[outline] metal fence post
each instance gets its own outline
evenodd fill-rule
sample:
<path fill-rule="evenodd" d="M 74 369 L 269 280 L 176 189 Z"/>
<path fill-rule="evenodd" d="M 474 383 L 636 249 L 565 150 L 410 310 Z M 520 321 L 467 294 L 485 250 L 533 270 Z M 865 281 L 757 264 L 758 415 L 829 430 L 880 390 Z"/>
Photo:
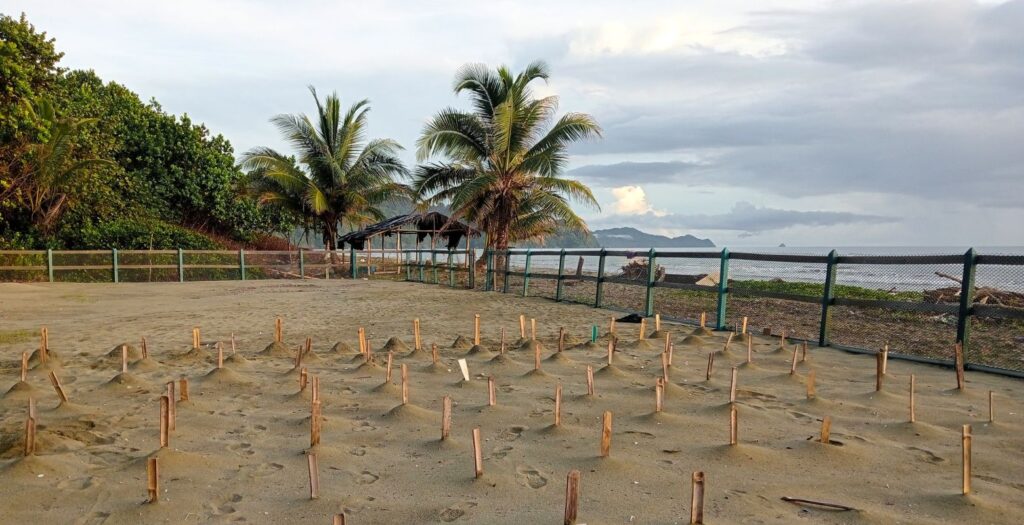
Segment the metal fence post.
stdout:
<path fill-rule="evenodd" d="M 450 249 L 448 252 L 447 260 L 449 283 L 449 288 L 454 288 L 454 276 L 453 257 L 453 253 Z"/>
<path fill-rule="evenodd" d="M 531 262 L 531 249 L 527 248 L 525 256 L 525 265 L 523 281 L 523 292 L 522 297 L 528 297 L 529 278 Z"/>
<path fill-rule="evenodd" d="M 178 247 L 177 252 L 177 266 L 179 282 L 185 282 L 184 256 L 184 250 Z"/>
<path fill-rule="evenodd" d="M 830 331 L 832 306 L 834 302 L 834 288 L 837 272 L 837 252 L 833 249 L 828 255 L 826 271 L 826 279 L 824 285 L 821 306 L 822 306 L 819 331 L 819 346 L 824 347 L 830 345 Z"/>
<path fill-rule="evenodd" d="M 350 276 L 353 280 L 358 278 L 358 261 L 354 245 L 350 245 Z M 328 264 L 330 265 L 330 261 Z"/>
<path fill-rule="evenodd" d="M 476 286 L 476 261 L 475 250 L 471 250 L 468 256 L 468 288 L 475 290 Z"/>
<path fill-rule="evenodd" d="M 301 247 L 298 251 L 299 261 L 299 270 L 300 278 L 303 279 L 305 278 L 304 250 Z"/>
<path fill-rule="evenodd" d="M 566 255 L 566 251 L 563 247 L 560 252 L 559 259 L 558 275 L 556 283 L 556 292 L 555 301 L 562 301 L 564 292 L 564 270 Z"/>
<path fill-rule="evenodd" d="M 115 247 L 111 250 L 112 264 L 112 282 L 117 283 L 119 282 L 119 270 L 118 251 Z"/>
<path fill-rule="evenodd" d="M 508 293 L 509 289 L 509 282 L 511 262 L 511 251 L 507 249 L 503 251 L 504 255 L 504 265 L 503 288 L 502 293 Z"/>
<path fill-rule="evenodd" d="M 728 278 L 730 254 L 728 248 L 722 248 L 721 254 L 716 313 L 716 321 L 715 325 L 717 330 L 724 330 L 727 325 L 727 308 L 729 288 L 728 287 Z"/>
<path fill-rule="evenodd" d="M 602 248 L 600 252 L 597 279 L 596 284 L 595 299 L 594 308 L 601 308 L 603 301 L 603 288 L 606 257 L 607 249 Z"/>
<path fill-rule="evenodd" d="M 238 259 L 240 280 L 246 280 L 246 275 L 245 262 L 244 249 L 239 249 L 238 255 Z"/>
<path fill-rule="evenodd" d="M 52 249 L 46 249 L 46 262 L 49 282 L 54 282 L 53 256 L 53 252 Z"/>
<path fill-rule="evenodd" d="M 494 278 L 494 249 L 487 249 L 486 252 L 485 288 L 485 291 L 493 291 L 495 287 Z"/>
<path fill-rule="evenodd" d="M 419 282 L 424 284 L 425 280 L 425 271 L 424 267 L 423 254 L 422 250 L 417 247 L 416 254 L 417 266 Z"/>
<path fill-rule="evenodd" d="M 431 255 L 431 266 L 432 270 L 433 284 L 439 284 L 438 276 L 437 261 L 437 256 L 436 258 L 437 253 L 435 249 L 432 247 L 430 251 Z"/>
<path fill-rule="evenodd" d="M 644 311 L 644 316 L 649 317 L 654 315 L 654 287 L 656 279 L 656 249 L 650 248 L 648 255 L 648 269 L 646 289 L 646 297 Z"/>
<path fill-rule="evenodd" d="M 966 365 L 970 331 L 970 318 L 973 310 L 972 306 L 975 293 L 975 278 L 977 263 L 977 256 L 974 249 L 970 248 L 964 255 L 964 265 L 962 277 L 958 316 L 956 341 L 962 345 Z"/>

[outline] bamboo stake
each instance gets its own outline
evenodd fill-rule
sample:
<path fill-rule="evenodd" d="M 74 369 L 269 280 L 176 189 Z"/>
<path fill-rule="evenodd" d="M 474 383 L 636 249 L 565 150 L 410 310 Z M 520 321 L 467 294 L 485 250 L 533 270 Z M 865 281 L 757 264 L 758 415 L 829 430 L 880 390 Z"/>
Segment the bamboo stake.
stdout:
<path fill-rule="evenodd" d="M 38 419 L 37 416 L 36 404 L 34 398 L 30 397 L 28 401 L 28 416 L 34 419 Z"/>
<path fill-rule="evenodd" d="M 791 368 L 789 374 L 794 376 L 796 373 L 798 358 L 798 348 L 794 346 L 792 353 Z"/>
<path fill-rule="evenodd" d="M 169 446 L 169 400 L 165 394 L 160 399 L 160 420 L 159 424 L 160 442 L 160 448 L 165 448 Z"/>
<path fill-rule="evenodd" d="M 639 333 L 639 339 L 642 340 L 646 339 L 647 318 L 641 318 L 640 322 Z"/>
<path fill-rule="evenodd" d="M 24 455 L 29 456 L 34 455 L 35 451 L 36 423 L 36 419 L 30 415 L 26 420 L 25 432 Z"/>
<path fill-rule="evenodd" d="M 660 331 L 661 329 L 661 318 L 660 313 L 656 313 L 658 314 L 655 314 L 655 331 Z"/>
<path fill-rule="evenodd" d="M 989 423 L 994 423 L 994 393 L 990 390 L 988 393 L 988 419 Z"/>
<path fill-rule="evenodd" d="M 782 330 L 781 334 L 780 335 L 780 345 L 781 347 L 785 347 L 786 343 L 786 338 L 787 334 L 786 330 Z"/>
<path fill-rule="evenodd" d="M 147 461 L 147 483 L 148 503 L 152 504 L 159 502 L 159 472 L 158 457 L 150 457 Z"/>
<path fill-rule="evenodd" d="M 169 407 L 168 416 L 169 424 L 169 428 L 171 431 L 176 430 L 176 406 L 175 383 L 171 381 L 166 383 L 166 395 L 168 399 Z"/>
<path fill-rule="evenodd" d="M 40 362 L 45 364 L 48 360 L 48 331 L 47 327 L 43 326 L 40 331 L 40 346 L 39 348 Z"/>
<path fill-rule="evenodd" d="M 312 353 L 312 341 L 311 337 L 307 336 L 305 340 L 304 346 L 302 350 L 301 351 L 304 355 L 308 355 Z"/>
<path fill-rule="evenodd" d="M 55 373 L 56 372 L 50 371 L 49 373 L 49 377 L 52 385 L 59 397 L 62 404 L 68 402 L 68 398 L 63 387 Z"/>
<path fill-rule="evenodd" d="M 539 343 L 535 342 L 533 344 L 535 366 L 534 367 L 534 371 L 541 371 L 541 351 Z"/>
<path fill-rule="evenodd" d="M 531 339 L 536 341 L 537 337 L 536 320 L 535 318 L 531 318 L 530 320 L 531 324 Z"/>
<path fill-rule="evenodd" d="M 958 390 L 963 390 L 965 385 L 964 374 L 964 360 L 963 347 L 961 343 L 957 343 L 955 346 L 955 363 L 957 387 Z"/>
<path fill-rule="evenodd" d="M 493 376 L 488 376 L 488 406 L 496 406 L 496 401 L 495 382 Z"/>
<path fill-rule="evenodd" d="M 820 438 L 820 442 L 827 445 L 830 444 L 831 416 L 825 416 L 822 421 Z"/>
<path fill-rule="evenodd" d="M 802 355 L 801 362 L 806 362 L 807 358 L 808 348 L 808 344 L 805 340 L 802 344 Z"/>
<path fill-rule="evenodd" d="M 481 446 L 481 435 L 479 427 L 472 430 L 472 439 L 474 458 L 474 477 L 478 479 L 483 475 L 483 462 Z"/>
<path fill-rule="evenodd" d="M 305 390 L 307 386 L 308 380 L 308 370 L 304 367 L 300 370 L 299 381 L 300 392 Z"/>
<path fill-rule="evenodd" d="M 608 365 L 612 365 L 613 361 L 613 356 L 615 351 L 616 343 L 616 339 L 613 335 L 609 340 L 607 352 L 607 357 Z"/>
<path fill-rule="evenodd" d="M 662 379 L 666 384 L 669 380 L 669 374 L 668 353 L 664 351 L 661 355 L 662 369 Z"/>
<path fill-rule="evenodd" d="M 562 391 L 562 387 L 560 383 L 557 383 L 555 389 L 555 396 L 554 419 L 554 426 L 560 426 L 561 418 Z"/>
<path fill-rule="evenodd" d="M 432 343 L 431 353 L 432 359 L 433 364 L 437 364 L 439 360 L 438 348 L 436 344 L 437 343 Z"/>
<path fill-rule="evenodd" d="M 564 327 L 560 327 L 559 330 L 557 350 L 560 354 L 564 349 L 564 344 L 565 332 Z"/>
<path fill-rule="evenodd" d="M 730 445 L 735 446 L 738 442 L 738 410 L 736 405 L 732 404 L 730 407 Z"/>
<path fill-rule="evenodd" d="M 671 334 L 672 333 L 666 332 L 663 352 L 668 353 L 669 349 L 671 345 Z"/>
<path fill-rule="evenodd" d="M 734 334 L 730 332 L 727 338 L 727 340 L 724 346 L 724 350 L 727 352 L 728 351 L 734 336 Z"/>
<path fill-rule="evenodd" d="M 20 382 L 26 382 L 27 378 L 29 357 L 28 352 L 23 352 L 22 355 L 21 363 Z"/>
<path fill-rule="evenodd" d="M 609 332 L 610 335 L 613 336 L 616 334 L 616 327 L 615 325 L 616 321 L 613 315 L 610 319 Z"/>
<path fill-rule="evenodd" d="M 971 492 L 971 479 L 972 455 L 971 451 L 972 439 L 972 432 L 971 425 L 965 424 L 962 429 L 962 493 L 966 495 Z"/>
<path fill-rule="evenodd" d="M 743 316 L 742 321 L 742 327 L 741 334 L 746 334 L 747 332 L 748 318 Z"/>
<path fill-rule="evenodd" d="M 313 447 L 319 445 L 321 441 L 321 414 L 322 406 L 320 400 L 317 399 L 312 402 L 310 424 L 311 422 L 310 431 L 310 446 Z M 313 392 L 316 393 L 315 385 Z M 315 384 L 315 377 L 314 379 L 314 386 Z"/>
<path fill-rule="evenodd" d="M 675 343 L 671 343 L 669 344 L 668 353 L 668 364 L 671 368 L 673 362 L 674 344 Z"/>
<path fill-rule="evenodd" d="M 593 367 L 589 364 L 587 367 L 587 387 L 588 395 L 593 396 L 594 394 L 594 378 Z"/>
<path fill-rule="evenodd" d="M 567 475 L 565 508 L 563 525 L 575 525 L 578 517 L 580 474 L 579 470 L 572 470 Z"/>
<path fill-rule="evenodd" d="M 701 471 L 697 471 L 692 474 L 691 507 L 691 512 L 690 521 L 691 525 L 696 525 L 703 524 L 703 513 L 705 482 L 705 474 Z"/>
<path fill-rule="evenodd" d="M 332 525 L 346 525 L 346 517 L 344 513 L 339 513 L 334 516 Z"/>
<path fill-rule="evenodd" d="M 814 369 L 810 369 L 807 375 L 806 396 L 808 400 L 816 398 L 816 390 L 815 385 L 816 373 Z"/>
<path fill-rule="evenodd" d="M 663 407 L 664 387 L 665 384 L 664 379 L 659 377 L 660 378 L 656 378 L 655 391 L 655 412 L 658 413 L 662 412 Z"/>
<path fill-rule="evenodd" d="M 480 345 L 480 315 L 475 313 L 474 318 L 474 345 Z"/>
<path fill-rule="evenodd" d="M 710 379 L 713 369 L 714 360 L 715 352 L 713 351 L 708 353 L 708 361 L 706 375 L 706 380 L 710 381 Z"/>
<path fill-rule="evenodd" d="M 385 383 L 390 383 L 392 378 L 393 354 L 394 353 L 389 351 L 387 356 L 386 367 L 386 376 Z"/>
<path fill-rule="evenodd" d="M 319 495 L 319 479 L 317 455 L 315 454 L 309 454 L 307 457 L 309 475 L 310 493 L 310 499 L 318 499 Z"/>
<path fill-rule="evenodd" d="M 521 314 L 519 318 L 520 331 L 521 335 L 521 339 L 525 339 L 526 337 L 526 324 L 525 315 Z"/>
<path fill-rule="evenodd" d="M 189 387 L 188 378 L 182 377 L 179 381 L 179 392 L 181 401 L 189 401 Z"/>
<path fill-rule="evenodd" d="M 231 353 L 232 357 L 236 353 L 237 349 L 236 340 L 234 332 L 232 332 L 230 337 Z"/>
<path fill-rule="evenodd" d="M 441 441 L 448 439 L 450 435 L 451 419 L 452 401 L 450 396 L 447 395 L 442 398 L 442 413 L 441 436 Z"/>
<path fill-rule="evenodd" d="M 141 354 L 143 359 L 147 359 L 148 357 L 148 350 L 147 341 L 145 337 L 141 337 Z"/>
<path fill-rule="evenodd" d="M 732 366 L 731 371 L 729 403 L 735 403 L 737 396 L 737 380 L 738 370 L 736 366 Z"/>
<path fill-rule="evenodd" d="M 882 391 L 883 385 L 883 379 L 884 375 L 883 370 L 883 353 L 879 351 L 876 355 L 876 392 Z"/>
<path fill-rule="evenodd" d="M 401 374 L 402 388 L 402 404 L 406 406 L 409 402 L 409 388 L 408 369 L 407 365 L 403 363 L 400 370 Z"/>
<path fill-rule="evenodd" d="M 364 331 L 363 327 L 359 327 L 357 331 L 358 337 L 359 350 L 360 354 L 365 354 L 366 352 L 364 335 Z"/>
<path fill-rule="evenodd" d="M 201 345 L 201 335 L 199 327 L 193 327 L 193 349 L 199 349 Z"/>
<path fill-rule="evenodd" d="M 275 320 L 275 328 L 274 341 L 278 343 L 283 343 L 283 321 L 281 317 L 277 317 Z"/>
<path fill-rule="evenodd" d="M 218 354 L 217 355 L 217 368 L 222 370 L 223 366 L 224 356 L 223 347 L 222 343 L 218 342 L 217 347 Z M 301 352 L 297 359 L 296 366 L 301 362 Z"/>
<path fill-rule="evenodd" d="M 882 351 L 882 375 L 887 375 L 887 364 L 888 358 L 889 348 L 888 344 L 885 344 Z"/>
<path fill-rule="evenodd" d="M 415 318 L 413 323 L 414 339 L 414 349 L 419 352 L 422 349 L 421 344 L 420 321 L 419 318 Z"/>
<path fill-rule="evenodd" d="M 753 356 L 752 347 L 752 338 L 747 338 L 747 363 L 750 364 L 752 363 L 752 354 Z"/>
<path fill-rule="evenodd" d="M 503 355 L 506 349 L 506 336 L 505 329 L 503 326 L 500 331 L 500 346 L 499 353 Z"/>
<path fill-rule="evenodd" d="M 911 374 L 910 378 L 909 395 L 909 408 L 910 422 L 912 423 L 916 422 L 916 401 L 915 388 L 916 378 L 914 374 Z"/>
<path fill-rule="evenodd" d="M 701 328 L 705 328 L 706 326 L 706 316 L 707 316 L 706 312 L 702 311 L 699 318 L 699 327 Z"/>
<path fill-rule="evenodd" d="M 612 411 L 604 411 L 602 417 L 602 429 L 600 447 L 600 457 L 607 457 L 610 455 L 610 451 L 612 434 Z"/>

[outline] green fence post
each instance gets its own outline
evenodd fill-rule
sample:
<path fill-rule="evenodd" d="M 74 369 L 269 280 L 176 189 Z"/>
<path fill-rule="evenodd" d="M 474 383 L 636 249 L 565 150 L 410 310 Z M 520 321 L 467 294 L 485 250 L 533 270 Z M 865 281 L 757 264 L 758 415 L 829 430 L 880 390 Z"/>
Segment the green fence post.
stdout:
<path fill-rule="evenodd" d="M 528 297 L 529 278 L 531 262 L 531 249 L 528 248 L 526 251 L 525 260 L 525 265 L 523 281 L 523 292 L 522 297 Z"/>
<path fill-rule="evenodd" d="M 964 255 L 964 265 L 962 277 L 958 317 L 956 342 L 961 343 L 966 366 L 970 329 L 970 318 L 973 314 L 973 301 L 975 293 L 975 279 L 977 264 L 977 256 L 974 249 L 970 248 Z"/>
<path fill-rule="evenodd" d="M 352 245 L 350 245 L 350 276 L 353 280 L 358 278 L 358 262 L 355 247 Z"/>
<path fill-rule="evenodd" d="M 468 256 L 468 288 L 475 290 L 476 284 L 476 269 L 475 271 L 476 263 L 475 250 L 471 250 Z"/>
<path fill-rule="evenodd" d="M 654 315 L 654 289 L 656 278 L 656 249 L 650 248 L 648 256 L 648 271 L 646 289 L 646 296 L 644 314 L 647 318 Z"/>
<path fill-rule="evenodd" d="M 433 284 L 439 284 L 437 264 L 437 251 L 432 247 L 430 251 L 431 255 L 431 260 L 432 274 Z"/>
<path fill-rule="evenodd" d="M 305 278 L 304 252 L 304 251 L 301 247 L 298 251 L 299 261 L 299 270 L 300 278 L 303 279 Z"/>
<path fill-rule="evenodd" d="M 728 277 L 730 254 L 728 248 L 723 248 L 721 254 L 716 313 L 716 321 L 715 325 L 717 330 L 724 330 L 727 325 L 727 306 L 729 289 L 728 286 Z"/>
<path fill-rule="evenodd" d="M 822 309 L 821 313 L 818 346 L 823 347 L 830 345 L 830 332 L 832 307 L 835 297 L 834 289 L 837 272 L 837 252 L 833 249 L 828 255 L 825 280 L 821 305 Z"/>
<path fill-rule="evenodd" d="M 238 256 L 239 272 L 240 280 L 246 280 L 246 275 L 245 262 L 244 249 L 239 249 Z"/>
<path fill-rule="evenodd" d="M 118 251 L 115 247 L 111 250 L 112 262 L 112 282 L 117 283 L 119 282 L 119 270 Z"/>
<path fill-rule="evenodd" d="M 178 272 L 179 282 L 185 282 L 184 259 L 184 252 L 182 248 L 178 248 L 177 253 L 177 266 Z"/>
<path fill-rule="evenodd" d="M 449 281 L 449 287 L 454 289 L 454 278 L 453 255 L 453 251 L 449 250 L 447 258 L 448 273 Z"/>
<path fill-rule="evenodd" d="M 503 288 L 502 293 L 508 293 L 509 289 L 509 284 L 511 261 L 511 251 L 507 248 L 504 252 L 504 267 Z"/>
<path fill-rule="evenodd" d="M 419 277 L 419 282 L 424 284 L 425 280 L 425 271 L 423 257 L 423 252 L 418 247 L 416 252 L 417 260 L 417 265 Z"/>
<path fill-rule="evenodd" d="M 53 256 L 53 252 L 52 249 L 46 249 L 46 262 L 49 282 L 54 282 Z"/>
<path fill-rule="evenodd" d="M 566 250 L 564 248 L 560 250 L 558 273 L 556 284 L 556 292 L 555 301 L 562 301 L 564 292 L 564 270 L 566 254 Z"/>
<path fill-rule="evenodd" d="M 485 286 L 485 291 L 493 291 L 495 286 L 494 285 L 494 249 L 487 249 L 486 254 Z"/>
<path fill-rule="evenodd" d="M 595 308 L 601 308 L 603 301 L 603 288 L 606 257 L 606 249 L 602 247 L 600 254 L 595 296 Z"/>

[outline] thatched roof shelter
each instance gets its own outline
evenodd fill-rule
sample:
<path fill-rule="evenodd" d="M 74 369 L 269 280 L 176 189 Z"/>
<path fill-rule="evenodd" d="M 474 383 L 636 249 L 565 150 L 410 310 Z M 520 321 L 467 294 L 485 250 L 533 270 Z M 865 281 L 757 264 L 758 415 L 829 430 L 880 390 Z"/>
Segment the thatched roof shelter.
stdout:
<path fill-rule="evenodd" d="M 480 237 L 480 231 L 460 221 L 452 221 L 448 216 L 435 211 L 423 213 L 413 213 L 392 217 L 386 220 L 343 235 L 338 238 L 338 249 L 343 248 L 346 243 L 358 250 L 364 249 L 368 240 L 378 236 L 387 237 L 398 236 L 398 245 L 400 250 L 402 235 L 415 235 L 415 241 L 417 245 L 427 237 L 431 237 L 431 246 L 435 246 L 438 238 L 443 239 L 446 247 L 450 250 L 457 248 L 462 238 Z"/>

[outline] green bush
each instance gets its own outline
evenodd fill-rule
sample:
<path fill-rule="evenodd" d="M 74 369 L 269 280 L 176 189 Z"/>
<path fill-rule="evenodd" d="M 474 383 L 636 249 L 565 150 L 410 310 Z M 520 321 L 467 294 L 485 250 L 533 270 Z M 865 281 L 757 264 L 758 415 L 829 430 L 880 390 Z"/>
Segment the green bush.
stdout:
<path fill-rule="evenodd" d="M 154 219 L 117 219 L 111 221 L 83 228 L 78 232 L 82 235 L 76 239 L 66 239 L 64 243 L 71 247 L 78 246 L 94 248 L 98 247 L 124 249 L 150 249 L 171 248 L 194 249 L 216 249 L 221 248 L 216 242 L 201 234 L 185 228 Z"/>

